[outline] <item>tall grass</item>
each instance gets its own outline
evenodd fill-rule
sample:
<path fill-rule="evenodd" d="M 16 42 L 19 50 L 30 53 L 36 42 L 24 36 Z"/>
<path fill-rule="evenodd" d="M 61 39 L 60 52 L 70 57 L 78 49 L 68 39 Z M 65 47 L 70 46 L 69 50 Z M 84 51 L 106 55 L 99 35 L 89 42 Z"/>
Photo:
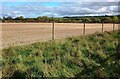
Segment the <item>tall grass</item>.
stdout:
<path fill-rule="evenodd" d="M 100 77 L 118 77 L 120 73 L 119 72 L 120 65 L 120 61 L 116 59 L 116 47 L 118 44 L 118 40 L 117 40 L 119 36 L 117 30 L 116 32 L 112 32 L 98 33 L 90 35 L 85 36 L 73 37 L 68 38 L 60 41 L 60 40 L 51 41 L 45 42 L 40 42 L 29 45 L 12 47 L 8 48 L 3 50 L 3 60 L 2 58 L 3 64 L 3 77 L 10 77 L 17 76 L 14 74 L 18 73 L 20 74 L 21 72 L 21 75 L 16 75 L 19 77 L 37 77 L 35 78 L 44 77 L 89 77 L 95 77 L 93 78 Z"/>

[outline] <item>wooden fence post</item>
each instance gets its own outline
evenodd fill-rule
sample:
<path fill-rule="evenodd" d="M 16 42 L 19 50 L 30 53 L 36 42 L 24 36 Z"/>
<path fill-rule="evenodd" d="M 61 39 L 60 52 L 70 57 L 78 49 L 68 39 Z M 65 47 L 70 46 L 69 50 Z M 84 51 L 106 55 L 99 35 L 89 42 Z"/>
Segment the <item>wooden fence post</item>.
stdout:
<path fill-rule="evenodd" d="M 113 19 L 113 33 L 115 30 L 115 21 Z"/>
<path fill-rule="evenodd" d="M 84 20 L 83 32 L 83 35 L 85 35 L 85 28 L 86 30 L 85 26 L 86 28 L 85 22 Z"/>
<path fill-rule="evenodd" d="M 52 40 L 54 40 L 54 28 L 55 30 L 54 25 L 54 20 L 52 23 Z"/>
<path fill-rule="evenodd" d="M 102 33 L 104 30 L 104 23 L 102 19 Z"/>
<path fill-rule="evenodd" d="M 115 23 L 113 23 L 113 33 L 115 30 Z"/>

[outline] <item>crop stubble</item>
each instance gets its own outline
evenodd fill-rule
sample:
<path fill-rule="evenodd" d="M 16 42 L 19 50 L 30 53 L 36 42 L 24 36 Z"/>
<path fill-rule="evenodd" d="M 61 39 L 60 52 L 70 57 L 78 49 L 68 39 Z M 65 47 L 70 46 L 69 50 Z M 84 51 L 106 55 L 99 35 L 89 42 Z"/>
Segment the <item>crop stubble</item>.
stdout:
<path fill-rule="evenodd" d="M 17 45 L 20 45 L 33 43 L 39 41 L 44 41 L 51 40 L 52 38 L 52 23 L 2 23 L 2 45 L 3 49 L 5 47 Z M 83 34 L 83 24 L 81 23 L 55 23 L 55 39 L 60 39 L 72 36 L 78 36 Z M 101 24 L 86 24 L 86 34 L 91 34 L 97 32 L 101 32 Z M 104 31 L 109 31 L 113 29 L 112 24 L 104 24 Z M 117 23 L 115 26 L 115 29 L 119 28 L 118 27 Z"/>

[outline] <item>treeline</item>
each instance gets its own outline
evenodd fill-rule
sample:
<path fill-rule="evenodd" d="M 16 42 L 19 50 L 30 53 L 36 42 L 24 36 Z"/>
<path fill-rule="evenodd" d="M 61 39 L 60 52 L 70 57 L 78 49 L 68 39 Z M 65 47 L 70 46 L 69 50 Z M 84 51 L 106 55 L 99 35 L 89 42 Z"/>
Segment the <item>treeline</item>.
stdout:
<path fill-rule="evenodd" d="M 92 16 L 78 17 L 66 17 L 56 18 L 44 16 L 42 16 L 35 18 L 25 18 L 22 16 L 14 18 L 13 18 L 9 16 L 7 17 L 0 18 L 1 22 L 6 23 L 27 23 L 31 22 L 38 23 L 49 23 L 55 21 L 53 22 L 60 23 L 85 23 L 83 22 L 90 23 L 103 23 L 101 22 L 108 23 L 118 23 L 118 16 Z"/>

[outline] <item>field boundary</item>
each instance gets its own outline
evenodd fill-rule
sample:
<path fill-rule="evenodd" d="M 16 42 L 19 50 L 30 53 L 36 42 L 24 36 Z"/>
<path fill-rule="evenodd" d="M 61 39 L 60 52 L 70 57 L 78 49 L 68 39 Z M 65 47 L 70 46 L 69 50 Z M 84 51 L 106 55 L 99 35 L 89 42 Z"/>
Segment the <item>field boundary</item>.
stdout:
<path fill-rule="evenodd" d="M 76 36 L 92 34 L 96 32 L 113 31 L 118 30 L 118 28 L 117 24 L 107 23 L 58 23 L 52 22 L 50 23 L 19 23 L 21 24 L 17 23 L 3 23 L 2 30 L 2 46 L 1 46 L 2 48 L 7 47 L 19 45 L 24 45 L 33 43 L 38 42 L 42 42 L 50 40 L 60 39 L 69 37 Z"/>

